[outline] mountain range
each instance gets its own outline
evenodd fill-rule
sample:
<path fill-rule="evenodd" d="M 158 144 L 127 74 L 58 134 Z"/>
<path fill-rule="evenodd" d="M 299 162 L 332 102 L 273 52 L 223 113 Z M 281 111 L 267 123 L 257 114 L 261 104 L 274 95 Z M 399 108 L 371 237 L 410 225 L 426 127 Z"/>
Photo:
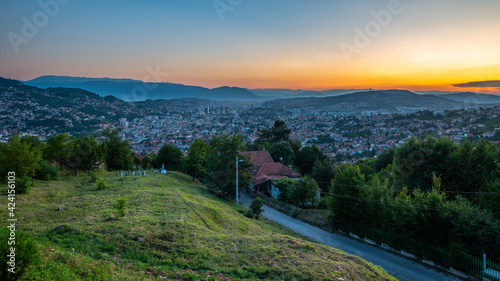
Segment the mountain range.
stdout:
<path fill-rule="evenodd" d="M 104 97 L 110 95 L 122 100 L 129 101 L 162 100 L 189 98 L 197 98 L 214 100 L 259 101 L 279 99 L 312 98 L 328 98 L 363 92 L 375 92 L 396 93 L 392 90 L 383 90 L 371 91 L 356 89 L 334 89 L 318 91 L 313 90 L 271 89 L 249 89 L 225 86 L 211 89 L 204 87 L 163 82 L 159 83 L 146 82 L 130 79 L 102 78 L 96 78 L 61 76 L 47 75 L 23 82 L 27 85 L 45 88 L 63 87 L 68 88 L 80 88 L 97 94 Z M 444 101 L 440 99 L 435 100 L 432 96 L 450 100 L 451 107 L 460 106 L 455 103 L 491 105 L 500 104 L 500 95 L 466 92 L 420 91 L 412 93 L 422 96 L 429 96 L 429 101 Z M 415 96 L 405 96 L 406 91 L 401 91 L 398 100 L 402 103 L 397 107 L 417 107 L 429 105 L 424 99 L 415 100 Z M 394 106 L 383 105 L 384 108 L 394 108 Z M 387 102 L 392 103 L 395 99 L 389 98 Z M 306 103 L 315 103 L 313 99 Z M 405 97 L 410 98 L 407 102 Z"/>
<path fill-rule="evenodd" d="M 482 95 L 473 94 L 452 94 L 439 96 L 431 95 L 419 95 L 406 90 L 384 90 L 380 91 L 366 91 L 347 94 L 336 96 L 320 98 L 303 98 L 279 99 L 267 102 L 269 107 L 296 109 L 308 109 L 321 110 L 342 113 L 374 112 L 379 113 L 412 112 L 422 110 L 434 110 L 455 109 L 473 107 L 479 107 L 478 103 L 483 99 Z M 490 100 L 494 102 L 498 97 L 494 97 Z M 465 100 L 471 101 L 466 104 Z"/>
<path fill-rule="evenodd" d="M 28 81 L 23 82 L 27 85 L 43 88 L 65 87 L 66 88 L 79 88 L 96 93 L 101 96 L 106 96 L 110 95 L 126 101 L 137 101 L 186 98 L 196 98 L 216 100 L 254 100 L 260 98 L 244 88 L 230 87 L 226 86 L 212 89 L 196 86 L 162 82 L 160 83 L 147 83 L 142 81 L 129 79 L 97 78 L 76 77 L 62 76 L 41 76 L 41 77 Z"/>

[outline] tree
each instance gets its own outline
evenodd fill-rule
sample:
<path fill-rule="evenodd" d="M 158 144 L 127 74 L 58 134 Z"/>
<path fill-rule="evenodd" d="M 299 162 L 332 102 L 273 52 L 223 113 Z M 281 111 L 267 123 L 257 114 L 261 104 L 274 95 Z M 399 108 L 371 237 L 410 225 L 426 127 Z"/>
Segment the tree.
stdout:
<path fill-rule="evenodd" d="M 209 142 L 210 148 L 208 152 L 207 165 L 208 174 L 207 175 L 207 181 L 210 186 L 218 190 L 222 193 L 222 197 L 231 196 L 235 196 L 236 176 L 236 156 L 239 155 L 239 151 L 244 151 L 245 146 L 241 135 L 237 135 L 229 136 L 224 134 L 220 136 L 214 136 Z M 245 157 L 241 156 L 238 158 L 242 161 L 238 165 L 239 168 L 238 173 L 239 186 L 250 186 L 250 175 L 245 171 L 251 167 L 251 164 Z"/>
<path fill-rule="evenodd" d="M 103 136 L 107 137 L 104 143 L 107 147 L 106 154 L 106 159 L 105 159 L 108 170 L 126 170 L 131 169 L 134 163 L 134 159 L 128 141 L 121 138 L 118 130 L 113 130 L 107 129 L 103 131 Z"/>
<path fill-rule="evenodd" d="M 60 168 L 63 170 L 68 157 L 69 157 L 70 151 L 69 145 L 70 140 L 67 134 L 58 134 L 47 140 L 47 145 L 43 153 L 43 157 L 48 161 L 52 161 L 58 163 Z"/>
<path fill-rule="evenodd" d="M 83 170 L 90 171 L 98 167 L 102 163 L 104 162 L 106 155 L 106 144 L 98 144 L 96 140 L 93 136 L 84 136 L 86 137 L 73 138 L 70 144 L 70 148 L 69 165 L 75 169 L 75 175 L 77 175 L 79 170 Z"/>
<path fill-rule="evenodd" d="M 340 221 L 348 222 L 360 220 L 364 213 L 362 201 L 362 188 L 365 184 L 365 178 L 358 166 L 352 165 L 345 164 L 337 166 L 337 170 L 336 175 L 332 183 L 331 190 L 330 192 L 332 197 L 331 202 L 331 208 L 336 218 Z"/>
<path fill-rule="evenodd" d="M 29 145 L 33 148 L 31 149 L 35 149 L 39 151 L 43 154 L 43 152 L 46 146 L 47 145 L 36 136 L 30 136 L 26 135 L 28 136 L 24 136 L 20 139 L 21 143 L 25 143 Z"/>
<path fill-rule="evenodd" d="M 474 197 L 474 201 L 480 206 L 491 211 L 495 216 L 498 221 L 500 221 L 500 204 L 498 204 L 498 199 L 499 195 L 493 196 L 489 195 L 489 193 L 496 194 L 500 194 L 500 179 L 495 179 L 497 180 L 492 181 L 485 185 L 479 190 L 480 194 L 479 194 Z"/>
<path fill-rule="evenodd" d="M 140 164 L 143 168 L 148 169 L 152 167 L 155 156 L 154 153 L 147 153 L 142 159 Z"/>
<path fill-rule="evenodd" d="M 289 137 L 291 130 L 287 128 L 285 122 L 281 120 L 277 120 L 276 122 L 275 120 L 273 127 L 269 129 L 263 129 L 259 130 L 259 138 L 258 140 L 262 142 L 273 143 L 281 142 L 285 141 L 289 141 Z"/>
<path fill-rule="evenodd" d="M 21 142 L 17 134 L 15 134 L 9 144 L 2 147 L 0 155 L 0 170 L 2 179 L 6 180 L 8 172 L 15 172 L 17 184 L 16 187 L 16 193 L 26 193 L 33 183 L 32 179 L 39 167 L 39 163 L 41 159 L 41 153 L 36 147 L 32 147 L 30 142 Z"/>
<path fill-rule="evenodd" d="M 375 161 L 374 166 L 375 171 L 378 172 L 384 169 L 389 165 L 393 163 L 395 152 L 396 152 L 396 148 L 390 148 L 385 150 L 380 154 L 378 155 Z"/>
<path fill-rule="evenodd" d="M 500 149 L 487 141 L 482 139 L 475 143 L 467 141 L 461 144 L 459 148 L 449 155 L 446 165 L 448 169 L 443 178 L 444 184 L 447 190 L 458 190 L 466 192 L 477 192 L 495 181 L 500 175 L 500 169 L 498 165 L 500 158 Z M 469 199 L 474 200 L 474 196 L 467 196 Z"/>
<path fill-rule="evenodd" d="M 17 134 L 15 134 L 9 144 L 3 149 L 2 162 L 2 177 L 6 178 L 8 171 L 13 171 L 16 173 L 16 177 L 27 177 L 31 178 L 35 175 L 36 171 L 39 167 L 39 162 L 41 159 L 41 153 L 36 147 L 32 147 L 29 142 L 21 142 Z"/>
<path fill-rule="evenodd" d="M 289 142 L 279 142 L 277 143 L 273 143 L 270 148 L 269 152 L 275 162 L 280 162 L 286 165 L 292 165 L 295 157 L 295 154 Z"/>
<path fill-rule="evenodd" d="M 260 197 L 256 197 L 252 202 L 249 208 L 252 213 L 253 217 L 257 218 L 258 219 L 264 210 L 262 210 L 263 204 L 263 199 Z"/>
<path fill-rule="evenodd" d="M 209 151 L 209 147 L 202 139 L 195 139 L 191 146 L 185 161 L 186 170 L 187 174 L 192 176 L 193 182 L 197 178 L 201 178 L 205 176 L 207 172 L 207 160 L 206 162 L 207 154 L 208 149 Z"/>
<path fill-rule="evenodd" d="M 386 229 L 387 223 L 390 219 L 390 213 L 391 209 L 389 203 L 393 198 L 394 194 L 389 188 L 388 178 L 380 174 L 375 174 L 370 180 L 367 187 L 362 190 L 362 196 L 364 196 L 364 202 L 366 216 L 362 219 L 362 223 L 366 225 L 370 225 L 380 229 Z"/>
<path fill-rule="evenodd" d="M 324 161 L 327 157 L 319 148 L 314 145 L 310 146 L 306 146 L 299 150 L 294 161 L 295 166 L 297 166 L 302 174 L 312 174 L 314 165 L 316 161 Z"/>
<path fill-rule="evenodd" d="M 287 202 L 289 201 L 290 194 L 292 190 L 295 180 L 285 177 L 283 177 L 275 182 L 275 187 L 280 191 L 279 194 L 278 199 L 282 201 Z"/>
<path fill-rule="evenodd" d="M 434 174 L 439 175 L 446 173 L 448 156 L 456 150 L 458 146 L 450 140 L 446 138 L 438 138 L 440 139 L 428 138 L 425 140 L 419 140 L 415 138 L 411 138 L 395 152 L 394 161 L 394 178 L 400 186 L 419 187 L 425 190 L 431 190 L 432 178 Z"/>
<path fill-rule="evenodd" d="M 169 144 L 163 145 L 155 158 L 154 163 L 155 166 L 160 168 L 163 164 L 166 170 L 170 170 L 181 171 L 182 156 L 183 157 L 181 150 L 177 147 L 173 145 Z"/>
<path fill-rule="evenodd" d="M 319 197 L 320 191 L 318 185 L 315 180 L 309 177 L 302 177 L 301 179 L 295 180 L 291 190 L 288 195 L 288 201 L 295 205 L 300 206 L 315 206 L 319 201 Z"/>
<path fill-rule="evenodd" d="M 47 181 L 50 180 L 54 180 L 56 179 L 58 175 L 58 171 L 57 167 L 52 166 L 47 160 L 42 159 L 39 163 L 39 167 L 36 172 L 34 178 L 38 180 L 43 180 Z"/>
<path fill-rule="evenodd" d="M 335 171 L 336 169 L 329 159 L 326 158 L 321 161 L 316 161 L 314 164 L 312 173 L 312 177 L 317 181 L 320 188 L 325 192 L 329 192 L 330 187 L 331 185 L 331 181 L 334 179 L 335 175 Z"/>
<path fill-rule="evenodd" d="M 315 180 L 309 177 L 304 177 L 297 180 L 293 180 L 288 178 L 283 178 L 278 180 L 275 185 L 280 191 L 279 196 L 279 200 L 298 206 L 312 206 L 316 205 L 319 201 L 319 196 L 320 190 Z"/>

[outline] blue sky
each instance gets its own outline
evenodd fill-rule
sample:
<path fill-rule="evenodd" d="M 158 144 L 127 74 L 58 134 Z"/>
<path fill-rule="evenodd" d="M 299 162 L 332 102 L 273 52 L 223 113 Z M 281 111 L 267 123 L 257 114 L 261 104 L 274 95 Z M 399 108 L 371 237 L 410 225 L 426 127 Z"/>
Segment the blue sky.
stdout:
<path fill-rule="evenodd" d="M 32 23 L 44 11 L 38 1 L 1 0 L 0 9 L 0 76 L 26 80 L 49 74 L 76 76 L 130 78 L 142 80 L 147 73 L 146 67 L 159 68 L 170 75 L 164 81 L 214 87 L 225 85 L 258 88 L 305 88 L 314 89 L 367 87 L 366 85 L 415 89 L 449 89 L 450 84 L 482 80 L 499 80 L 500 58 L 500 1 L 492 0 L 351 0 L 317 0 L 313 1 L 285 0 L 222 0 L 124 1 L 40 0 L 44 3 L 57 3 L 58 11 L 28 39 L 14 47 L 8 34 L 23 36 L 23 16 Z M 374 31 L 367 44 L 360 47 L 355 44 L 356 28 L 364 31 L 369 23 L 376 20 L 372 14 L 388 11 L 391 4 L 398 6 L 398 13 L 390 13 L 390 23 Z M 214 6 L 214 2 L 229 8 L 221 19 Z M 356 48 L 356 52 L 347 54 L 343 44 Z"/>

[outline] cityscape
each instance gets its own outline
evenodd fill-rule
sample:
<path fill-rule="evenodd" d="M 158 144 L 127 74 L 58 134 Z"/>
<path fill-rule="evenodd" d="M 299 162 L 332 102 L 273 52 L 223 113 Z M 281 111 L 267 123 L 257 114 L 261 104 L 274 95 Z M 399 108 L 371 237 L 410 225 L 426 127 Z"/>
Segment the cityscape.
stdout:
<path fill-rule="evenodd" d="M 0 4 L 0 281 L 206 280 L 457 281 L 500 281 L 500 2 L 496 0 L 349 0 L 286 0 L 138 1 L 4 0 Z"/>

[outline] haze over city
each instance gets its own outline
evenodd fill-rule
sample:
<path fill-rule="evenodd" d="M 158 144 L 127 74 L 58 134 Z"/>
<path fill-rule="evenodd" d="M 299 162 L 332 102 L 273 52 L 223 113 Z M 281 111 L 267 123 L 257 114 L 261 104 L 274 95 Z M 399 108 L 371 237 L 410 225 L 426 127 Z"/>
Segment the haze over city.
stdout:
<path fill-rule="evenodd" d="M 7 0 L 0 3 L 0 35 L 0 76 L 25 81 L 44 75 L 61 75 L 83 77 L 104 77 L 146 80 L 148 66 L 165 73 L 158 82 L 169 82 L 208 87 L 233 86 L 249 88 L 278 88 L 319 90 L 332 89 L 365 89 L 369 88 L 404 89 L 415 91 L 467 91 L 499 93 L 500 39 L 498 35 L 500 4 L 494 0 L 466 1 L 434 1 L 430 0 L 408 1 L 303 1 L 291 0 L 263 1 L 94 1 L 19 1 Z M 463 84 L 477 81 L 498 81 L 481 83 Z"/>

